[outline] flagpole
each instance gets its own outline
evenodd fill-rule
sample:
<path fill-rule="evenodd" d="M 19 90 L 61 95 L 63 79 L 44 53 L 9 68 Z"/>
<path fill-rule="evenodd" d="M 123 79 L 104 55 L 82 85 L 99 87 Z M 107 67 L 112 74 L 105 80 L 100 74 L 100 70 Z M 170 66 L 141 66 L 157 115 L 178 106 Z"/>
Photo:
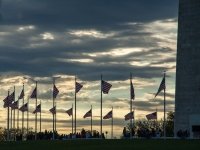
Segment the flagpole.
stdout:
<path fill-rule="evenodd" d="M 10 121 L 10 126 L 11 132 L 9 133 L 10 135 L 10 140 L 12 141 L 11 133 L 12 131 L 12 122 L 13 124 L 12 120 L 12 116 L 13 118 L 12 113 L 12 107 L 10 111 L 11 112 Z"/>
<path fill-rule="evenodd" d="M 29 97 L 28 95 L 27 106 L 27 138 L 28 136 L 29 131 L 28 133 L 29 130 L 28 128 L 29 122 Z"/>
<path fill-rule="evenodd" d="M 19 128 L 19 95 L 18 97 L 18 104 L 17 117 L 17 128 Z"/>
<path fill-rule="evenodd" d="M 131 93 L 132 92 L 131 89 L 132 84 L 131 86 L 132 80 L 132 73 L 130 73 L 130 110 L 131 114 L 130 125 L 130 139 L 132 139 L 132 117 L 133 119 L 132 112 L 132 98 Z"/>
<path fill-rule="evenodd" d="M 157 112 L 157 107 L 156 110 L 156 122 L 157 120 L 157 115 L 158 117 Z"/>
<path fill-rule="evenodd" d="M 10 127 L 12 131 L 13 126 L 12 125 L 14 121 L 13 122 L 14 114 L 12 116 L 12 107 L 11 109 L 11 123 L 10 121 L 11 127 Z M 15 85 L 14 87 L 14 92 L 13 99 L 15 103 Z M 11 133 L 10 134 L 10 140 L 12 140 Z M 14 104 L 14 103 L 13 102 L 13 104 Z"/>
<path fill-rule="evenodd" d="M 37 113 L 35 113 L 35 140 L 37 140 Z M 36 82 L 36 108 L 37 106 L 37 80 Z"/>
<path fill-rule="evenodd" d="M 92 104 L 91 106 L 91 135 L 92 133 Z"/>
<path fill-rule="evenodd" d="M 156 109 L 156 125 L 155 123 L 157 129 L 157 107 Z"/>
<path fill-rule="evenodd" d="M 112 107 L 112 121 L 111 134 L 111 139 L 113 139 L 113 105 Z"/>
<path fill-rule="evenodd" d="M 54 113 L 52 113 L 53 115 L 53 135 L 52 139 L 54 140 Z M 53 78 L 53 90 L 54 88 L 55 82 L 55 78 Z M 54 108 L 54 95 L 52 91 L 53 97 L 53 110 Z"/>
<path fill-rule="evenodd" d="M 41 99 L 40 101 L 40 134 L 41 132 Z M 37 109 L 37 108 L 36 107 L 36 109 Z"/>
<path fill-rule="evenodd" d="M 72 105 L 72 135 L 73 133 L 73 103 Z"/>
<path fill-rule="evenodd" d="M 101 120 L 100 133 L 101 136 L 100 136 L 102 139 L 102 73 L 101 76 L 101 91 L 100 89 L 101 93 L 101 111 L 100 109 L 101 116 Z"/>
<path fill-rule="evenodd" d="M 75 134 L 76 135 L 76 76 L 75 78 L 75 120 L 74 118 L 75 122 L 75 132 L 74 130 Z M 75 139 L 76 137 L 75 135 Z"/>
<path fill-rule="evenodd" d="M 24 106 L 23 108 L 24 104 L 24 95 L 23 98 L 23 103 L 22 108 L 23 106 L 22 117 L 22 141 L 24 141 Z M 24 90 L 24 82 L 23 84 L 23 92 Z"/>
<path fill-rule="evenodd" d="M 166 106 L 165 93 L 165 87 L 164 89 L 164 140 L 166 137 L 166 117 L 165 119 Z M 164 72 L 164 80 L 165 78 L 165 70 Z"/>
<path fill-rule="evenodd" d="M 15 91 L 14 94 L 14 114 L 13 123 L 14 135 L 14 139 L 13 139 L 15 142 L 15 136 L 16 132 L 15 125 Z M 15 85 L 14 87 L 14 92 L 15 90 Z"/>
<path fill-rule="evenodd" d="M 54 120 L 55 126 L 55 133 L 56 131 L 56 101 L 55 104 L 55 122 Z"/>
<path fill-rule="evenodd" d="M 9 89 L 8 91 L 8 95 L 7 99 L 8 103 L 7 114 L 7 141 L 9 141 L 9 99 L 8 101 L 9 95 Z"/>

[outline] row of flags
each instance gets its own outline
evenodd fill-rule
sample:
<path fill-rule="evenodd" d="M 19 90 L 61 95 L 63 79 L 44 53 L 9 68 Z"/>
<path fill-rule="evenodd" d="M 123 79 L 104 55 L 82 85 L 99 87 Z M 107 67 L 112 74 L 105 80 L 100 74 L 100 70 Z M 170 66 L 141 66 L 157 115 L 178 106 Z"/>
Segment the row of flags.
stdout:
<path fill-rule="evenodd" d="M 3 100 L 4 104 L 3 106 L 4 108 L 9 107 L 11 107 L 11 109 L 18 109 L 18 100 L 13 103 L 15 94 L 13 91 L 13 93 L 9 95 Z M 112 86 L 111 84 L 103 80 L 102 81 L 102 91 L 104 94 L 108 94 L 110 89 Z M 164 77 L 159 87 L 158 91 L 155 96 L 156 97 L 160 92 L 166 88 L 165 85 L 165 79 Z M 148 120 L 153 119 L 157 119 L 157 112 L 154 112 L 154 113 L 147 115 L 146 116 L 146 117 Z M 134 119 L 134 112 L 131 112 L 124 116 L 126 121 L 127 120 Z M 56 98 L 59 92 L 59 91 L 55 85 L 53 87 L 53 98 Z M 83 86 L 83 85 L 79 84 L 81 83 L 76 82 L 75 92 L 78 93 Z M 134 101 L 135 97 L 134 88 L 132 82 L 131 83 L 131 99 L 133 99 Z M 28 111 L 28 103 L 26 103 L 20 108 L 19 109 L 20 111 L 25 112 L 23 111 Z M 37 96 L 37 91 L 36 86 L 32 93 L 30 97 L 31 98 L 36 98 Z M 41 112 L 41 104 L 39 104 L 33 112 L 34 114 L 38 112 Z M 112 112 L 111 110 L 108 114 L 103 117 L 103 119 L 107 119 L 112 118 Z M 90 117 L 92 114 L 92 110 L 89 110 L 83 117 L 83 118 Z M 55 106 L 49 110 L 52 114 L 56 114 L 56 106 Z M 25 97 L 24 90 L 25 89 L 23 89 L 19 97 L 19 99 L 23 99 L 24 95 Z M 72 108 L 68 110 L 66 112 L 70 117 L 72 114 Z M 133 118 L 130 117 L 132 116 Z"/>
<path fill-rule="evenodd" d="M 12 104 L 12 103 L 14 100 L 14 92 L 8 96 L 3 100 L 4 104 L 3 107 L 5 108 Z M 108 94 L 109 91 L 112 86 L 111 84 L 103 80 L 102 81 L 102 91 L 104 94 Z M 55 85 L 54 84 L 53 91 L 53 98 L 57 98 L 56 97 L 59 92 L 59 91 Z M 76 86 L 75 90 L 77 94 L 83 86 L 84 85 L 79 84 L 81 83 L 76 82 Z M 131 99 L 135 100 L 133 99 L 135 99 L 135 95 L 133 85 L 131 81 Z M 37 97 L 37 93 L 36 89 L 37 91 L 36 86 L 32 93 L 30 97 L 31 98 L 35 98 Z M 22 90 L 21 95 L 20 93 L 19 99 L 23 99 L 24 95 L 25 97 L 24 90 Z"/>
<path fill-rule="evenodd" d="M 157 119 L 157 112 L 156 112 L 146 115 L 146 117 L 148 120 Z M 135 112 L 131 112 L 124 116 L 126 121 L 132 119 L 134 119 L 134 113 Z M 23 112 L 28 111 L 28 103 L 25 104 L 19 108 L 19 110 Z M 113 115 L 112 110 L 106 114 L 103 118 L 103 119 L 107 119 L 112 118 Z M 10 105 L 10 106 L 12 110 L 14 109 L 18 109 L 18 105 L 18 101 L 15 102 Z M 33 112 L 33 114 L 38 113 L 36 112 L 41 112 L 41 104 L 39 104 Z M 93 116 L 92 115 L 92 109 L 90 109 L 83 117 L 84 118 Z M 70 116 L 71 116 L 73 112 L 73 108 L 71 108 L 65 112 Z M 55 107 L 57 106 L 54 107 L 49 110 L 52 114 L 56 114 L 56 109 Z M 131 118 L 132 116 L 133 118 Z"/>

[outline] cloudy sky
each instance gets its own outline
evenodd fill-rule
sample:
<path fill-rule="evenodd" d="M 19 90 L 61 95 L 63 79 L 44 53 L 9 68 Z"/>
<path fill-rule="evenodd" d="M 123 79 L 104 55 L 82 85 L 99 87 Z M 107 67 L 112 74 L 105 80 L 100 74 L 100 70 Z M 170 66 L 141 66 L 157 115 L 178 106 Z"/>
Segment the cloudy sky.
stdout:
<path fill-rule="evenodd" d="M 0 96 L 2 100 L 6 97 L 8 91 L 13 92 L 15 85 L 16 96 L 16 100 L 21 91 L 23 83 L 25 87 L 25 103 L 35 87 L 35 81 L 38 81 L 38 102 L 41 101 L 42 105 L 42 129 L 52 130 L 52 116 L 49 110 L 52 106 L 52 96 L 53 78 L 55 78 L 55 83 L 60 91 L 56 99 L 57 109 L 57 128 L 58 132 L 68 134 L 71 130 L 71 118 L 64 112 L 74 104 L 74 91 L 75 87 L 74 82 L 76 76 L 78 82 L 84 86 L 77 95 L 77 132 L 84 128 L 90 131 L 90 118 L 83 119 L 83 115 L 89 110 L 92 104 L 93 110 L 93 129 L 100 131 L 100 97 L 101 93 L 100 86 L 101 73 L 104 80 L 113 85 L 108 95 L 103 93 L 103 116 L 107 114 L 113 106 L 114 110 L 114 136 L 118 137 L 122 133 L 123 127 L 130 121 L 125 121 L 124 117 L 130 110 L 130 72 L 132 72 L 132 80 L 135 90 L 135 99 L 133 102 L 133 108 L 135 112 L 135 119 L 145 119 L 145 115 L 154 112 L 157 107 L 159 119 L 163 117 L 163 91 L 155 98 L 154 98 L 163 77 L 163 71 L 166 71 L 166 107 L 167 111 L 173 111 L 174 107 L 176 56 L 177 25 L 178 9 L 178 0 L 84 0 L 17 0 L 3 0 L 0 9 Z M 35 99 L 29 99 L 30 103 L 30 126 L 34 128 L 34 116 L 31 112 L 35 109 Z M 0 126 L 6 127 L 7 110 L 1 106 Z M 111 120 L 103 120 L 103 132 L 111 130 Z M 0 100 L 0 106 L 4 104 Z M 20 106 L 23 104 L 20 99 Z"/>

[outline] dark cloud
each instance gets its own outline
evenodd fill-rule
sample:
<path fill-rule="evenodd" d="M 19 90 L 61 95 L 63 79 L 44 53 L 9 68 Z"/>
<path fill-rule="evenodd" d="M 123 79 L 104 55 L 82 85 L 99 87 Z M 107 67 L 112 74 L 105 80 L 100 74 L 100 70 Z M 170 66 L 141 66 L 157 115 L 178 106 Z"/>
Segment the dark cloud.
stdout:
<path fill-rule="evenodd" d="M 153 98 L 155 93 L 150 93 L 155 88 L 156 78 L 162 78 L 163 71 L 175 70 L 176 54 L 174 48 L 176 37 L 176 27 L 170 26 L 177 23 L 178 9 L 178 0 L 117 0 L 113 1 L 101 0 L 89 0 L 85 1 L 79 0 L 28 0 L 3 0 L 0 10 L 0 72 L 1 96 L 6 93 L 10 86 L 16 85 L 17 93 L 21 92 L 22 83 L 25 83 L 26 90 L 26 94 L 34 89 L 36 80 L 38 83 L 38 97 L 46 107 L 52 100 L 52 91 L 53 77 L 58 76 L 55 83 L 60 90 L 56 100 L 58 104 L 57 112 L 63 115 L 65 111 L 63 103 L 74 103 L 74 94 L 68 86 L 68 82 L 73 81 L 72 76 L 77 77 L 83 85 L 88 85 L 77 96 L 77 105 L 81 109 L 89 105 L 93 104 L 99 107 L 100 93 L 100 85 L 101 73 L 103 76 L 103 80 L 110 82 L 113 86 L 111 92 L 114 96 L 105 96 L 103 100 L 103 108 L 111 108 L 111 104 L 116 110 L 129 110 L 129 105 L 130 101 L 124 92 L 128 89 L 121 90 L 116 88 L 129 86 L 122 82 L 128 79 L 131 71 L 133 74 L 133 79 L 139 81 L 134 84 L 136 93 L 138 100 L 133 101 L 136 110 L 147 111 L 154 111 L 157 107 L 158 111 L 163 111 L 163 98 L 160 96 Z M 168 110 L 173 110 L 173 104 L 174 94 L 166 93 L 166 104 Z M 59 127 L 70 127 L 70 118 L 63 119 L 58 119 Z M 115 118 L 115 125 L 120 127 L 125 126 L 127 122 L 124 121 L 123 115 L 119 118 Z M 85 119 L 77 121 L 77 127 L 89 126 L 90 122 Z M 100 122 L 98 116 L 94 116 L 94 125 L 98 126 Z M 52 123 L 51 118 L 46 117 L 42 118 L 44 123 Z M 144 97 L 145 93 L 153 96 L 148 100 Z M 104 120 L 104 125 L 109 126 L 110 120 Z M 50 115 L 49 110 L 42 110 L 42 113 Z M 174 76 L 167 73 L 167 76 L 171 81 Z M 65 78 L 59 77 L 66 74 Z M 34 117 L 29 119 L 34 122 Z M 33 110 L 34 106 L 29 108 Z M 170 44 L 171 40 L 174 43 Z M 143 85 L 143 82 L 148 85 Z"/>

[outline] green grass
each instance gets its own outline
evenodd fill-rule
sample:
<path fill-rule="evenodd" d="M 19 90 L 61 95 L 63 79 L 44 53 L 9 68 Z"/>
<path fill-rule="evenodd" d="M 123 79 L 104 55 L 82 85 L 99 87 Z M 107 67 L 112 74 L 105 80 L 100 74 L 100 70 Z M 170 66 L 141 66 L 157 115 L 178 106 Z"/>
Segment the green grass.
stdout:
<path fill-rule="evenodd" d="M 145 139 L 116 139 L 112 140 L 68 140 L 42 141 L 16 141 L 0 142 L 0 149 L 3 150 L 41 150 L 39 149 L 48 150 L 100 150 L 196 150 L 200 149 L 200 140 L 184 140 L 178 139 L 174 140 L 152 139 L 149 140 Z"/>

